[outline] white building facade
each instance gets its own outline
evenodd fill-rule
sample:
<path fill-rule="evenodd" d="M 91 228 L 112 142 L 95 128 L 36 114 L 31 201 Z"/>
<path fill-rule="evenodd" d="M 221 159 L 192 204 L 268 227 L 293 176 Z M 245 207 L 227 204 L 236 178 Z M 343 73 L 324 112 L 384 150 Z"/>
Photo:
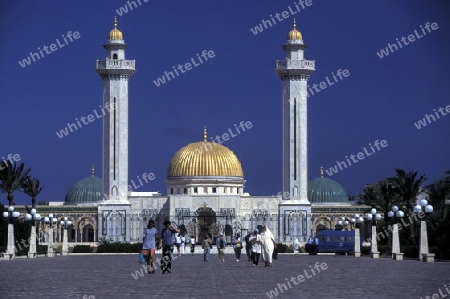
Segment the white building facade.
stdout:
<path fill-rule="evenodd" d="M 144 193 L 130 193 L 124 200 L 124 191 L 128 185 L 127 179 L 128 155 L 128 80 L 135 71 L 134 61 L 125 59 L 126 46 L 121 32 L 115 27 L 110 33 L 109 40 L 105 46 L 107 59 L 97 62 L 97 71 L 103 78 L 103 102 L 116 102 L 116 111 L 104 120 L 103 169 L 103 191 L 109 199 L 98 204 L 98 237 L 119 241 L 140 241 L 142 233 L 149 219 L 154 219 L 160 226 L 164 220 L 171 220 L 174 224 L 185 228 L 187 233 L 201 239 L 206 232 L 216 237 L 221 232 L 230 237 L 237 233 L 244 234 L 256 228 L 266 225 L 271 229 L 278 241 L 305 240 L 311 233 L 311 204 L 308 200 L 307 177 L 307 81 L 315 69 L 314 61 L 304 60 L 305 43 L 294 22 L 294 29 L 290 31 L 284 46 L 286 60 L 277 61 L 275 70 L 282 81 L 283 145 L 283 195 L 269 197 L 249 196 L 244 193 L 244 176 L 240 161 L 231 150 L 219 144 L 208 141 L 206 129 L 202 141 L 189 144 L 178 151 L 170 162 L 167 178 L 167 196 Z"/>
<path fill-rule="evenodd" d="M 164 221 L 169 220 L 181 229 L 183 233 L 201 240 L 206 233 L 214 237 L 223 232 L 229 240 L 239 232 L 242 236 L 265 225 L 271 229 L 277 242 L 291 242 L 296 239 L 303 243 L 319 226 L 332 229 L 337 219 L 359 211 L 348 203 L 346 193 L 338 183 L 322 177 L 314 180 L 314 189 L 308 188 L 307 171 L 307 83 L 310 76 L 315 70 L 315 62 L 304 59 L 305 43 L 294 22 L 294 29 L 290 31 L 284 46 L 286 60 L 277 61 L 275 71 L 282 81 L 282 97 L 283 130 L 282 135 L 283 153 L 282 194 L 271 196 L 250 196 L 244 189 L 244 174 L 240 161 L 230 149 L 218 143 L 209 142 L 206 127 L 203 133 L 203 140 L 186 145 L 177 152 L 169 163 L 166 182 L 167 192 L 165 196 L 158 192 L 128 192 L 128 83 L 135 70 L 135 61 L 125 59 L 126 45 L 116 21 L 105 45 L 107 59 L 98 61 L 96 70 L 103 80 L 103 105 L 115 107 L 103 118 L 103 179 L 95 178 L 92 170 L 91 177 L 78 182 L 68 193 L 61 215 L 70 215 L 71 206 L 90 206 L 97 209 L 96 218 L 92 213 L 88 217 L 72 219 L 76 225 L 81 224 L 73 238 L 77 243 L 79 231 L 85 237 L 92 229 L 95 234 L 94 240 L 107 239 L 113 241 L 142 242 L 142 234 L 150 219 L 155 220 L 157 228 L 161 229 Z M 316 204 L 322 215 L 313 215 Z M 334 209 L 340 210 L 334 214 Z"/>

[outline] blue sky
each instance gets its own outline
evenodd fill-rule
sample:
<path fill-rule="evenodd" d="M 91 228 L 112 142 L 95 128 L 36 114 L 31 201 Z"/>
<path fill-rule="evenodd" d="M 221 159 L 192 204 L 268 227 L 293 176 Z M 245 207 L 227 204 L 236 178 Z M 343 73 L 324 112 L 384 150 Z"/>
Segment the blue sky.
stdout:
<path fill-rule="evenodd" d="M 95 60 L 105 58 L 104 44 L 116 15 L 127 46 L 127 59 L 135 59 L 137 71 L 129 83 L 129 180 L 151 171 L 156 179 L 134 191 L 165 191 L 166 171 L 171 158 L 183 145 L 202 140 L 202 127 L 207 126 L 211 134 L 220 135 L 242 121 L 251 121 L 254 127 L 222 144 L 232 149 L 241 161 L 247 182 L 245 190 L 253 195 L 276 195 L 281 189 L 281 81 L 274 72 L 274 61 L 284 59 L 283 45 L 295 17 L 307 47 L 305 59 L 315 60 L 316 70 L 308 84 L 318 84 L 339 70 L 348 70 L 349 76 L 311 96 L 308 101 L 308 179 L 318 178 L 320 166 L 328 169 L 351 154 L 355 155 L 376 141 L 386 140 L 387 146 L 332 176 L 350 193 L 360 193 L 365 184 L 393 175 L 396 167 L 425 174 L 429 183 L 442 176 L 444 171 L 450 169 L 450 116 L 442 116 L 418 130 L 414 124 L 441 107 L 450 105 L 448 86 L 450 75 L 449 45 L 450 5 L 448 1 L 312 1 L 312 5 L 255 35 L 250 30 L 272 15 L 295 8 L 294 1 L 147 1 L 120 17 L 115 11 L 128 3 L 122 0 L 74 1 L 13 1 L 0 4 L 0 24 L 4 35 L 0 58 L 2 69 L 0 82 L 2 133 L 0 147 L 0 157 L 16 153 L 46 187 L 37 199 L 48 201 L 63 200 L 68 189 L 77 181 L 88 176 L 91 165 L 95 166 L 97 176 L 101 176 L 102 120 L 98 119 L 61 139 L 55 134 L 78 118 L 89 115 L 102 104 L 102 82 L 95 70 Z M 214 51 L 215 57 L 158 87 L 152 82 L 176 65 L 188 62 L 203 50 Z M 49 47 L 69 31 L 79 32 L 79 37 L 25 67 L 17 63 L 45 45 Z M 413 33 L 415 29 L 422 37 L 380 59 L 377 52 Z M 436 22 L 439 28 L 423 35 L 421 28 L 428 22 Z M 26 204 L 31 201 L 21 193 L 16 193 L 16 204 Z M 7 203 L 5 194 L 1 194 L 1 203 Z"/>

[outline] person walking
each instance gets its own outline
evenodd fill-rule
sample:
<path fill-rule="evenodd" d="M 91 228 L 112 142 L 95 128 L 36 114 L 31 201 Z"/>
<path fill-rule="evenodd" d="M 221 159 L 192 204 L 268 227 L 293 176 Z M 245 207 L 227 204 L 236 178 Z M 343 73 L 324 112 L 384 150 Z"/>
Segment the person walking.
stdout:
<path fill-rule="evenodd" d="M 259 258 L 261 253 L 261 236 L 259 233 L 258 229 L 255 229 L 252 235 L 250 236 L 249 241 L 252 245 L 251 250 L 251 256 L 253 264 L 253 267 L 257 267 L 259 262 Z"/>
<path fill-rule="evenodd" d="M 162 275 L 167 273 L 171 274 L 171 265 L 173 249 L 173 237 L 172 237 L 175 233 L 179 233 L 178 229 L 172 226 L 170 221 L 164 221 L 165 228 L 161 232 L 161 238 L 159 243 L 159 247 L 162 248 L 162 252 L 161 265 Z"/>
<path fill-rule="evenodd" d="M 298 256 L 300 251 L 300 245 L 298 239 L 296 238 L 294 242 L 293 249 L 295 256 Z"/>
<path fill-rule="evenodd" d="M 207 234 L 204 237 L 202 244 L 202 247 L 204 251 L 204 260 L 205 262 L 209 261 L 210 253 L 210 249 L 212 248 L 212 244 L 211 240 Z M 193 252 L 193 251 L 191 248 L 191 252 Z M 192 248 L 194 247 L 190 247 Z"/>
<path fill-rule="evenodd" d="M 195 236 L 191 236 L 190 239 L 190 245 L 191 243 L 190 249 L 191 255 L 193 255 L 195 250 L 196 239 L 193 237 Z"/>
<path fill-rule="evenodd" d="M 274 250 L 274 238 L 272 233 L 268 227 L 264 225 L 263 230 L 263 232 L 261 236 L 262 249 L 262 253 L 263 259 L 265 263 L 265 267 L 271 266 L 272 261 L 272 257 Z"/>
<path fill-rule="evenodd" d="M 224 236 L 221 232 L 219 236 L 219 237 L 216 242 L 217 248 L 219 252 L 219 262 L 225 262 L 225 258 L 224 260 L 225 254 L 225 250 L 227 245 L 225 239 L 224 241 Z"/>
<path fill-rule="evenodd" d="M 249 240 L 249 239 L 251 236 L 252 235 L 251 232 L 247 232 L 249 233 L 245 236 L 244 241 L 245 239 L 245 247 L 248 260 L 249 261 L 251 261 L 251 251 L 252 245 L 250 241 Z"/>
<path fill-rule="evenodd" d="M 181 238 L 178 232 L 177 234 L 176 232 L 175 237 L 175 244 L 174 244 L 177 249 L 177 257 L 181 256 L 180 255 L 180 249 L 181 245 L 182 241 L 181 243 Z"/>
<path fill-rule="evenodd" d="M 318 246 L 317 246 L 319 242 L 318 238 L 316 237 L 315 236 L 312 240 L 312 244 L 311 245 L 309 254 L 312 255 L 317 255 L 318 251 Z"/>
<path fill-rule="evenodd" d="M 156 240 L 158 232 L 156 228 L 155 227 L 155 221 L 151 219 L 148 223 L 147 228 L 144 233 L 143 245 L 142 250 L 143 248 L 142 253 L 147 256 L 147 266 L 148 274 L 154 274 L 156 269 L 156 265 L 154 264 L 154 260 L 156 245 L 157 244 Z"/>
<path fill-rule="evenodd" d="M 238 233 L 235 238 L 234 238 L 232 243 L 236 258 L 236 261 L 239 262 L 240 260 L 242 246 L 242 242 L 240 234 Z"/>
<path fill-rule="evenodd" d="M 185 253 L 186 243 L 186 239 L 184 235 L 182 235 L 181 238 L 181 247 L 180 245 L 181 254 L 184 255 Z"/>
<path fill-rule="evenodd" d="M 313 240 L 311 236 L 309 236 L 307 240 L 307 243 L 305 245 L 305 251 L 311 255 L 311 252 Z"/>

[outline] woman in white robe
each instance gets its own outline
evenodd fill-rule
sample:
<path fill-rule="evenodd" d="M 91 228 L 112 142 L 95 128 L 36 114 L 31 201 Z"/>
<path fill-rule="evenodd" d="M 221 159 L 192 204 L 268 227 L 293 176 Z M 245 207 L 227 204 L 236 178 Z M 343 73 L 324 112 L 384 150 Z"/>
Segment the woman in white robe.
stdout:
<path fill-rule="evenodd" d="M 265 267 L 271 266 L 272 260 L 272 256 L 274 249 L 274 244 L 273 235 L 269 228 L 266 226 L 263 227 L 263 232 L 261 236 L 262 246 L 262 256 L 265 263 Z"/>

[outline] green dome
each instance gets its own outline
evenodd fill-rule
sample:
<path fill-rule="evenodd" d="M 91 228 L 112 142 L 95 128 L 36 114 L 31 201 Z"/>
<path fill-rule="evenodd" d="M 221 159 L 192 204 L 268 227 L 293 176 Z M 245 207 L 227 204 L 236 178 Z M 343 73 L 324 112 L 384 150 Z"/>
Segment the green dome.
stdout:
<path fill-rule="evenodd" d="M 91 172 L 91 176 L 88 177 L 79 181 L 72 186 L 67 193 L 65 199 L 65 205 L 72 205 L 88 203 L 94 203 L 98 202 L 102 200 L 102 179 L 94 176 L 94 172 L 92 168 Z"/>
<path fill-rule="evenodd" d="M 320 177 L 312 180 L 308 182 L 308 200 L 312 203 L 348 203 L 348 199 L 347 194 L 344 189 L 340 184 L 333 180 L 324 177 Z"/>

